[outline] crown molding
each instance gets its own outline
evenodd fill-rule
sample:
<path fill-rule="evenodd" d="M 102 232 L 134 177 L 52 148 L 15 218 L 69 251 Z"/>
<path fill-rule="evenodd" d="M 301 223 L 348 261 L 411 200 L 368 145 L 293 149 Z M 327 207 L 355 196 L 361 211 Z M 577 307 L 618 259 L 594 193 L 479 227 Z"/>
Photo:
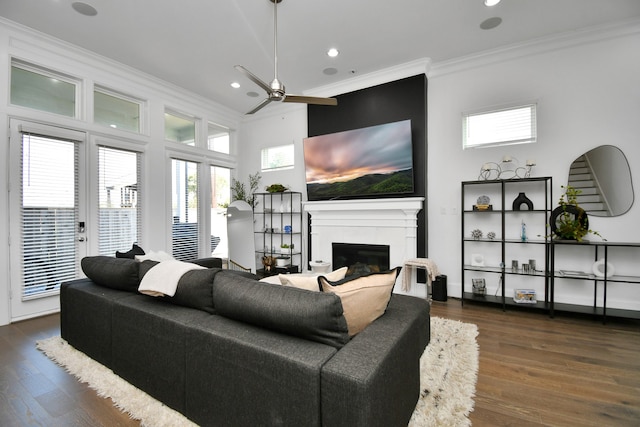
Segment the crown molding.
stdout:
<path fill-rule="evenodd" d="M 431 58 L 422 58 L 420 59 L 383 69 L 334 83 L 309 90 L 304 92 L 304 95 L 325 97 L 334 96 L 359 90 L 420 74 L 427 74 L 431 66 Z"/>
<path fill-rule="evenodd" d="M 501 48 L 488 50 L 474 54 L 453 59 L 433 64 L 428 73 L 428 78 L 434 78 L 488 65 L 507 61 L 515 59 L 592 43 L 614 38 L 623 37 L 640 33 L 640 19 L 633 19 L 618 22 L 613 24 L 604 25 L 568 32 L 553 36 L 546 37 L 506 46 Z"/>

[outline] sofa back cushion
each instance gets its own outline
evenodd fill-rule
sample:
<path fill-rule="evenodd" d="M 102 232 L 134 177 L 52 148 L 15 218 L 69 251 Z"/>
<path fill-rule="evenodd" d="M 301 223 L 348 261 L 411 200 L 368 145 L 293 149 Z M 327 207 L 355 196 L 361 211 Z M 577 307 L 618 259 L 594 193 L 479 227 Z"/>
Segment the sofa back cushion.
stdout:
<path fill-rule="evenodd" d="M 213 290 L 213 299 L 216 313 L 226 317 L 287 334 L 330 345 L 336 348 L 341 348 L 350 340 L 340 298 L 333 294 L 316 292 L 257 281 L 236 275 L 231 272 L 223 270 L 215 276 Z"/>
<path fill-rule="evenodd" d="M 137 292 L 139 284 L 139 263 L 133 259 L 127 258 L 118 258 L 106 256 L 91 256 L 85 257 L 81 260 L 81 267 L 85 275 L 95 283 L 105 287 L 132 292 Z"/>

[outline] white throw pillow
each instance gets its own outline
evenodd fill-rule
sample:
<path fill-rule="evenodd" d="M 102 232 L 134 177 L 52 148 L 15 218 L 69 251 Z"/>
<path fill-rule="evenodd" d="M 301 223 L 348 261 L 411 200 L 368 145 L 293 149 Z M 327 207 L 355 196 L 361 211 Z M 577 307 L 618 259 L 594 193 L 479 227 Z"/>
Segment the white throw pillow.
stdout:
<path fill-rule="evenodd" d="M 319 291 L 318 279 L 318 275 L 298 274 L 280 274 L 279 277 L 281 284 L 285 286 L 291 286 L 312 291 Z M 348 269 L 346 266 L 329 273 L 323 275 L 331 281 L 338 281 L 344 278 Z"/>
<path fill-rule="evenodd" d="M 135 258 L 136 261 L 141 262 L 145 260 L 149 260 L 161 262 L 164 261 L 174 260 L 174 258 L 169 254 L 163 251 L 150 251 L 143 255 L 136 255 Z"/>

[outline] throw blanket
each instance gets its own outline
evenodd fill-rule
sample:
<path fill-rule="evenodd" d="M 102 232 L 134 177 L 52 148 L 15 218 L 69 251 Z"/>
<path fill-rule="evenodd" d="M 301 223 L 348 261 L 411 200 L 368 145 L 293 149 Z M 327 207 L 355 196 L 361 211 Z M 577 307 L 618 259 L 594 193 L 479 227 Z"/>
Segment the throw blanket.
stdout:
<path fill-rule="evenodd" d="M 169 260 L 161 262 L 150 269 L 144 276 L 137 290 L 141 293 L 152 296 L 161 296 L 165 295 L 173 297 L 176 291 L 178 283 L 183 274 L 191 270 L 206 268 L 196 264 L 174 260 Z"/>
<path fill-rule="evenodd" d="M 403 291 L 407 291 L 410 289 L 412 272 L 415 267 L 424 268 L 426 269 L 427 277 L 427 285 L 430 286 L 432 282 L 439 274 L 438 268 L 436 264 L 432 260 L 424 258 L 414 258 L 405 261 L 404 265 L 404 269 L 402 289 Z"/>

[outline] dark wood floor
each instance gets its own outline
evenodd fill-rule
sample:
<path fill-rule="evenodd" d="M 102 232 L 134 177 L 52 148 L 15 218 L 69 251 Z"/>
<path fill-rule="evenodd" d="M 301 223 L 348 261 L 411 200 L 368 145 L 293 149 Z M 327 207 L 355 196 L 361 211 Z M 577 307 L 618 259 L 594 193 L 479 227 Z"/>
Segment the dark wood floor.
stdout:
<path fill-rule="evenodd" d="M 552 320 L 542 313 L 515 311 L 502 312 L 498 307 L 466 303 L 462 308 L 458 300 L 449 299 L 448 303 L 434 302 L 431 315 L 475 323 L 479 327 L 480 365 L 474 411 L 470 417 L 474 426 L 640 426 L 640 322 L 611 319 L 606 326 L 594 319 L 560 315 Z M 36 340 L 59 334 L 58 314 L 0 327 L 0 426 L 140 426 L 113 407 L 109 399 L 100 398 L 85 385 L 81 384 L 35 349 Z"/>

